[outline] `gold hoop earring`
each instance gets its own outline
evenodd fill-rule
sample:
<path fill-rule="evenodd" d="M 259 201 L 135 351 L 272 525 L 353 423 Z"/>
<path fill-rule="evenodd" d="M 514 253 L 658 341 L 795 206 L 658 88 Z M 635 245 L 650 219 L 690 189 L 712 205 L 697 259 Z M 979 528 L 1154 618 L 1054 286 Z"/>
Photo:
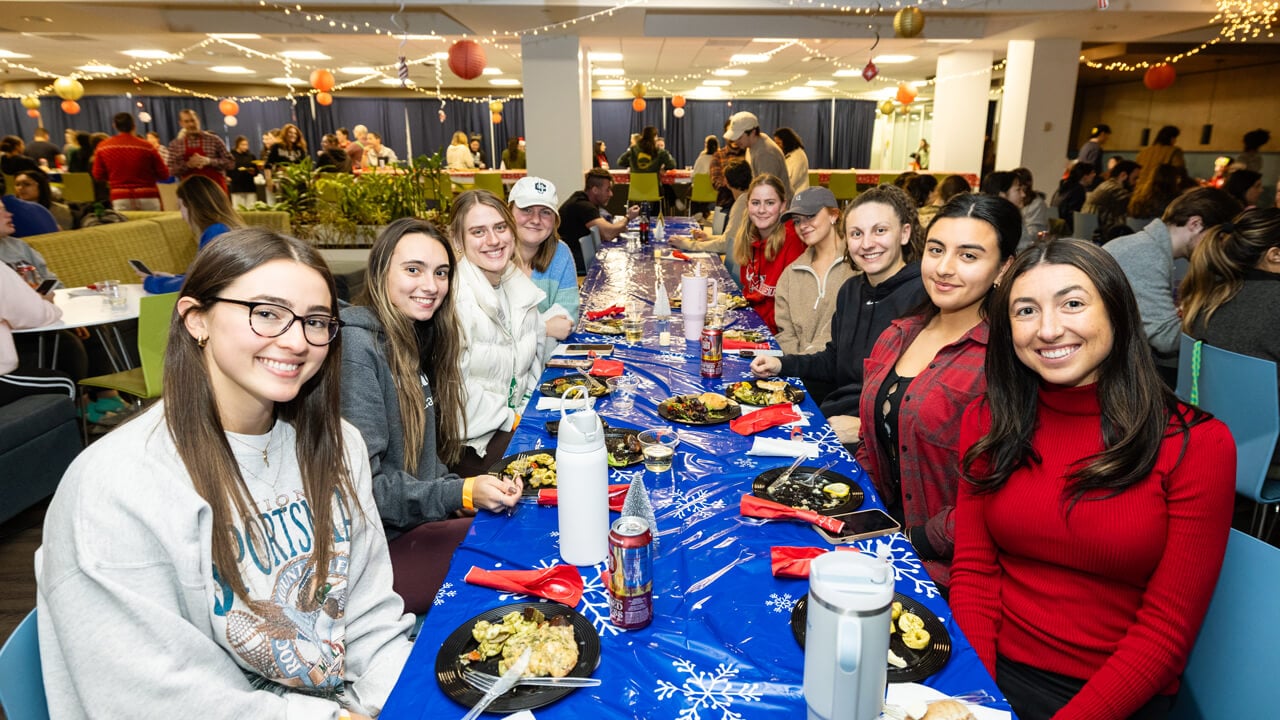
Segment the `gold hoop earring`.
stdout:
<path fill-rule="evenodd" d="M 202 349 L 206 348 L 208 341 L 208 336 L 203 336 L 197 339 L 197 346 Z"/>

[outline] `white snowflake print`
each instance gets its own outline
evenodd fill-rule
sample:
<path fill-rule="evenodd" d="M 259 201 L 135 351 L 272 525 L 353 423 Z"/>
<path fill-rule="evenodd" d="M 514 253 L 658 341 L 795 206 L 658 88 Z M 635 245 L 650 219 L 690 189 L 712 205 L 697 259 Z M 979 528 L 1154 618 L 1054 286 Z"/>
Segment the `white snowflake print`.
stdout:
<path fill-rule="evenodd" d="M 635 469 L 627 469 L 611 468 L 614 484 L 629 484 L 634 481 L 637 477 L 643 477 L 645 472 L 642 465 Z"/>
<path fill-rule="evenodd" d="M 861 541 L 854 544 L 862 552 L 869 553 L 888 560 L 893 567 L 896 582 L 907 580 L 913 584 L 915 594 L 921 594 L 930 598 L 941 596 L 935 584 L 930 578 L 922 562 L 911 547 L 909 542 L 902 533 L 895 533 L 889 536 Z"/>
<path fill-rule="evenodd" d="M 821 428 L 816 430 L 811 426 L 805 429 L 804 441 L 816 443 L 819 447 L 820 456 L 829 459 L 830 455 L 850 457 L 842 442 L 829 424 L 824 423 Z"/>
<path fill-rule="evenodd" d="M 758 467 L 758 463 L 751 457 L 744 455 L 740 455 L 731 460 L 732 464 L 745 469 Z"/>
<path fill-rule="evenodd" d="M 456 596 L 457 591 L 453 589 L 453 583 L 445 582 L 437 592 L 433 600 L 433 605 L 436 606 L 443 605 L 447 598 Z"/>
<path fill-rule="evenodd" d="M 584 568 L 582 572 L 584 585 L 580 611 L 592 624 L 600 634 L 617 635 L 622 631 L 610 621 L 609 595 L 601 576 L 606 569 L 607 562 L 602 562 L 590 568 Z"/>
<path fill-rule="evenodd" d="M 774 613 L 790 613 L 799 599 L 794 598 L 788 593 L 779 594 L 771 592 L 769 600 L 765 602 L 766 607 L 771 609 Z"/>
<path fill-rule="evenodd" d="M 706 490 L 696 490 L 689 493 L 681 493 L 676 497 L 674 507 L 668 514 L 686 521 L 691 524 L 710 517 L 716 514 L 725 508 L 725 501 L 721 499 L 712 500 L 708 498 L 711 493 Z"/>
<path fill-rule="evenodd" d="M 679 686 L 665 680 L 658 680 L 656 691 L 658 700 L 667 700 L 679 693 L 689 705 L 681 710 L 677 716 L 678 720 L 742 720 L 743 714 L 732 709 L 735 702 L 759 702 L 761 694 L 756 683 L 733 682 L 739 672 L 734 664 L 719 664 L 715 672 L 699 672 L 691 662 L 682 659 L 673 661 L 673 666 L 689 677 Z M 705 719 L 702 712 L 707 712 Z"/>

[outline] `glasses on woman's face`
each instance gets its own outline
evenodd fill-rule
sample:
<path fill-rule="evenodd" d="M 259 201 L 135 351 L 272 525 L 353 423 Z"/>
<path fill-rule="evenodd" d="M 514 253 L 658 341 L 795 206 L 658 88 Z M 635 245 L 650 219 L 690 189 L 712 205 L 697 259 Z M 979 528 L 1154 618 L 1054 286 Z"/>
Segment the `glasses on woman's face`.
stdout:
<path fill-rule="evenodd" d="M 251 330 L 260 337 L 271 338 L 279 337 L 288 331 L 297 320 L 302 322 L 304 338 L 308 344 L 315 346 L 324 346 L 330 343 L 336 338 L 343 323 L 338 317 L 321 314 L 301 316 L 289 309 L 274 303 L 247 301 L 216 297 L 212 301 L 236 304 L 248 308 L 248 317 Z"/>

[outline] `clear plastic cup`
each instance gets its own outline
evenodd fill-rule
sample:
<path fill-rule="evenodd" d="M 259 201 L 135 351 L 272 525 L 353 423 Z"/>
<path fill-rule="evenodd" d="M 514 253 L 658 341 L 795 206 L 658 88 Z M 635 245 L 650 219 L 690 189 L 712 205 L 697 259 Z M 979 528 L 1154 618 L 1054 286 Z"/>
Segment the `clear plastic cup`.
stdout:
<path fill-rule="evenodd" d="M 639 433 L 638 438 L 641 445 L 646 469 L 653 472 L 665 472 L 671 469 L 675 449 L 679 443 L 679 438 L 676 432 L 669 428 L 654 428 Z"/>
<path fill-rule="evenodd" d="M 620 413 L 631 412 L 634 408 L 635 393 L 639 383 L 638 379 L 632 376 L 622 375 L 617 377 L 609 378 L 607 382 L 612 399 L 611 408 Z"/>

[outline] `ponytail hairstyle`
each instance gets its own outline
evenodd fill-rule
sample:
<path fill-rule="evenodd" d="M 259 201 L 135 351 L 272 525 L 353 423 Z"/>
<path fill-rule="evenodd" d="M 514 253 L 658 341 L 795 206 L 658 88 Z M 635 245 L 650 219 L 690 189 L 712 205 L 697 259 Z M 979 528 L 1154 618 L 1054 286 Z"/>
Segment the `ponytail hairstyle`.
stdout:
<path fill-rule="evenodd" d="M 1280 247 L 1280 208 L 1247 210 L 1232 221 L 1228 221 L 1210 229 L 1192 253 L 1188 272 L 1180 287 L 1183 332 L 1194 334 L 1192 329 L 1205 326 L 1218 308 L 1235 297 L 1243 286 L 1246 271 L 1257 267 L 1270 249 Z"/>
<path fill-rule="evenodd" d="M 787 198 L 787 188 L 779 178 L 767 173 L 754 176 L 746 191 L 749 200 L 756 187 L 767 186 L 775 192 L 782 207 L 779 215 L 779 219 L 770 231 L 764 247 L 765 258 L 771 261 L 775 258 L 786 240 L 786 224 L 781 217 L 781 212 L 784 211 Z M 758 228 L 748 219 L 744 222 L 739 236 L 734 243 L 734 259 L 740 267 L 750 265 L 754 253 L 753 243 L 762 237 Z"/>
<path fill-rule="evenodd" d="M 234 280 L 269 262 L 285 259 L 308 267 L 320 274 L 329 290 L 331 316 L 338 317 L 337 293 L 334 280 L 322 256 L 309 244 L 264 228 L 255 227 L 232 230 L 198 252 L 179 295 L 194 299 L 197 303 L 171 319 L 164 365 L 165 423 L 195 491 L 210 505 L 212 516 L 212 561 L 216 573 L 245 603 L 251 602 L 236 559 L 244 552 L 232 529 L 243 524 L 244 541 L 265 551 L 270 540 L 266 535 L 224 430 L 204 353 L 185 325 L 188 314 L 207 311 Z M 350 510 L 356 496 L 345 453 L 341 423 L 340 388 L 341 333 L 331 343 L 321 367 L 292 400 L 275 403 L 276 420 L 290 423 L 296 432 L 296 457 L 312 516 L 314 549 L 309 563 L 313 577 L 322 583 L 334 557 L 335 527 L 342 517 L 352 517 Z"/>

